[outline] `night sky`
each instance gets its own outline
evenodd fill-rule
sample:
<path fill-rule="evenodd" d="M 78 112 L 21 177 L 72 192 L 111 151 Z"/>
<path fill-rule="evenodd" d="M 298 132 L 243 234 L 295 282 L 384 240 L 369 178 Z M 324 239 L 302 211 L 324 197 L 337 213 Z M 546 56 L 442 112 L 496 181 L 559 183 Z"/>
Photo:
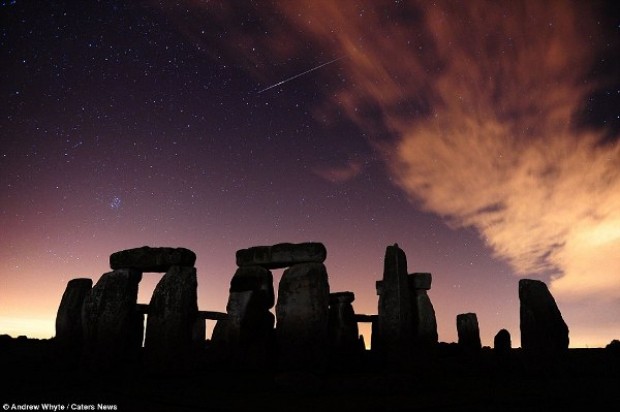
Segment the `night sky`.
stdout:
<path fill-rule="evenodd" d="M 115 251 L 146 245 L 190 248 L 197 253 L 199 309 L 225 311 L 229 282 L 235 270 L 235 250 L 283 242 L 319 241 L 325 243 L 331 292 L 354 291 L 356 313 L 378 313 L 375 281 L 381 279 L 385 246 L 396 243 L 407 253 L 409 272 L 432 272 L 434 281 L 429 293 L 437 314 L 440 341 L 456 341 L 456 314 L 476 311 L 484 345 L 491 345 L 498 329 L 508 328 L 515 346 L 520 346 L 518 280 L 524 277 L 547 281 L 570 330 L 571 347 L 603 346 L 620 335 L 620 19 L 611 2 L 579 1 L 329 1 L 51 1 L 1 0 L 0 13 L 0 333 L 41 338 L 53 337 L 56 311 L 67 281 L 80 276 L 96 280 L 109 269 L 108 256 Z M 146 304 L 161 274 L 144 274 L 138 301 Z M 283 271 L 274 271 L 275 288 Z"/>

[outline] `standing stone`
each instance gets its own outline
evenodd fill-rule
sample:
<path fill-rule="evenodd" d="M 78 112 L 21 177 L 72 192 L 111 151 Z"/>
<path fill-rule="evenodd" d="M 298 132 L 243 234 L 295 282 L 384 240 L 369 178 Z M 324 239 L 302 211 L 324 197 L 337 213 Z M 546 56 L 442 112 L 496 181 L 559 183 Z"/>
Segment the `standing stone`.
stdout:
<path fill-rule="evenodd" d="M 136 304 L 137 300 L 138 286 L 142 276 L 141 272 L 130 269 L 120 269 L 102 275 L 85 300 L 82 311 L 82 323 L 84 330 L 84 340 L 86 361 L 90 367 L 98 370 L 111 369 L 136 360 L 141 346 L 141 319 L 142 315 L 138 312 Z"/>
<path fill-rule="evenodd" d="M 457 322 L 458 344 L 463 350 L 470 352 L 480 351 L 481 345 L 480 335 L 477 317 L 475 313 L 457 314 Z"/>
<path fill-rule="evenodd" d="M 432 277 L 431 273 L 415 273 L 408 276 L 412 307 L 413 329 L 413 342 L 417 349 L 426 349 L 434 347 L 438 342 L 437 323 L 434 309 L 427 292 L 431 287 Z"/>
<path fill-rule="evenodd" d="M 246 266 L 261 266 L 267 269 L 285 268 L 295 264 L 312 262 L 321 263 L 325 261 L 326 257 L 326 248 L 322 243 L 312 242 L 298 244 L 284 243 L 268 246 L 259 246 L 246 249 L 241 249 L 236 252 L 236 262 L 239 267 Z"/>
<path fill-rule="evenodd" d="M 82 309 L 86 297 L 90 294 L 92 287 L 92 280 L 85 278 L 78 278 L 69 281 L 63 294 L 58 310 L 55 324 L 56 332 L 55 340 L 58 346 L 68 355 L 72 355 L 81 350 L 83 342 Z"/>
<path fill-rule="evenodd" d="M 196 269 L 192 267 L 172 266 L 161 279 L 154 290 L 149 306 L 145 342 L 145 352 L 147 364 L 150 369 L 160 371 L 171 371 L 182 370 L 188 367 L 188 358 L 192 345 L 192 332 L 198 314 L 197 301 L 197 288 Z"/>
<path fill-rule="evenodd" d="M 519 283 L 520 315 L 521 344 L 524 351 L 543 354 L 549 354 L 566 351 L 569 344 L 569 331 L 555 302 L 545 283 L 537 280 L 521 279 Z"/>
<path fill-rule="evenodd" d="M 494 337 L 494 351 L 498 354 L 504 355 L 510 352 L 512 348 L 511 343 L 511 337 L 509 332 L 505 329 L 501 329 Z"/>
<path fill-rule="evenodd" d="M 276 306 L 277 326 L 276 331 L 280 357 L 279 361 L 281 368 L 291 371 L 310 370 L 320 370 L 326 367 L 328 332 L 328 324 L 329 288 L 327 271 L 323 263 L 305 263 L 293 265 L 284 272 L 279 284 L 278 301 Z"/>
<path fill-rule="evenodd" d="M 224 354 L 233 366 L 243 368 L 261 368 L 267 366 L 270 360 L 273 343 L 273 330 L 275 319 L 273 314 L 269 310 L 274 303 L 273 277 L 270 271 L 260 266 L 247 266 L 238 268 L 231 281 L 229 299 L 227 305 L 227 320 L 223 323 L 218 323 L 219 327 L 214 332 L 214 341 L 219 347 L 215 349 Z"/>
<path fill-rule="evenodd" d="M 407 269 L 407 262 L 405 253 L 396 245 L 386 247 L 383 280 L 377 283 L 377 292 L 379 296 L 379 300 L 377 330 L 379 335 L 376 340 L 378 345 L 377 350 L 384 359 L 387 367 L 398 367 L 409 361 L 413 337 L 411 308 L 412 306 L 409 288 Z"/>
<path fill-rule="evenodd" d="M 239 267 L 232 278 L 230 288 L 230 292 L 240 292 L 253 291 L 253 304 L 256 308 L 268 310 L 274 306 L 274 300 L 273 276 L 270 271 L 260 266 L 246 266 L 244 267 Z"/>
<path fill-rule="evenodd" d="M 354 292 L 340 292 L 338 293 L 333 293 L 329 295 L 329 318 L 328 322 L 329 328 L 329 340 L 331 353 L 338 356 L 350 357 L 358 352 L 360 347 L 359 338 L 359 331 L 353 308 L 351 304 L 354 300 Z"/>
<path fill-rule="evenodd" d="M 206 339 L 206 320 L 198 315 L 194 322 L 192 329 L 192 338 L 193 346 L 198 349 L 201 349 L 205 347 Z"/>
<path fill-rule="evenodd" d="M 189 249 L 181 248 L 170 248 L 166 247 L 152 248 L 144 245 L 144 247 L 125 250 L 113 253 L 110 257 L 110 265 L 112 269 L 132 268 L 144 272 L 166 272 L 173 266 L 182 266 L 193 267 L 195 263 L 196 257 L 195 253 Z"/>

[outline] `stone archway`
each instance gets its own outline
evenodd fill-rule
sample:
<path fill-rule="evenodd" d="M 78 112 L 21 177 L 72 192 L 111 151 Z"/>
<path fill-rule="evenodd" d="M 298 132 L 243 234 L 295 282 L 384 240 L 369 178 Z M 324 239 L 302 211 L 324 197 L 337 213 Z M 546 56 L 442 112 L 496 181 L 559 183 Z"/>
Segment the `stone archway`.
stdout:
<path fill-rule="evenodd" d="M 74 315 L 70 322 L 79 323 L 74 329 L 81 329 L 84 336 L 82 340 L 84 359 L 89 367 L 96 369 L 107 369 L 134 362 L 138 359 L 142 342 L 144 316 L 148 314 L 145 343 L 144 359 L 147 366 L 160 370 L 184 368 L 192 341 L 192 333 L 198 319 L 196 270 L 194 266 L 197 255 L 190 250 L 182 248 L 152 248 L 147 246 L 113 253 L 110 257 L 110 265 L 113 271 L 103 274 L 91 290 L 82 297 L 81 316 L 77 321 Z M 137 305 L 138 286 L 144 272 L 165 272 L 155 288 L 149 305 Z M 63 300 L 59 308 L 57 324 L 64 325 L 63 320 L 68 318 L 66 314 L 76 310 Z M 78 338 L 68 336 L 67 328 L 61 328 L 56 330 L 59 341 Z M 66 293 L 75 286 L 70 281 Z"/>

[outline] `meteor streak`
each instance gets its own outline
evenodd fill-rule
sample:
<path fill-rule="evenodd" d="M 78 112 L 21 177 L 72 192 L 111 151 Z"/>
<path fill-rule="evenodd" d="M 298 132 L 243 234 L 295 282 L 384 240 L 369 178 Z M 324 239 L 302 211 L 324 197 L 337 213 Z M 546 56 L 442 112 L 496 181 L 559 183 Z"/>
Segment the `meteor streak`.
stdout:
<path fill-rule="evenodd" d="M 294 76 L 288 78 L 270 86 L 263 89 L 257 92 L 259 94 L 266 91 L 276 87 L 306 74 L 319 69 L 325 66 L 333 63 L 342 59 L 347 56 L 342 56 L 340 57 L 335 59 L 305 71 Z"/>

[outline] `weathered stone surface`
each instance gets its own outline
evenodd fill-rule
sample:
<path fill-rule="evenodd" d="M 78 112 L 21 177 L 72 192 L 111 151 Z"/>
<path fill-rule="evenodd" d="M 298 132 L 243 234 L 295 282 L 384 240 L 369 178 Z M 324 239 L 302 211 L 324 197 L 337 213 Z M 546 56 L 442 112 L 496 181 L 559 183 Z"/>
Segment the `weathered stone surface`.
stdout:
<path fill-rule="evenodd" d="M 426 289 L 413 289 L 415 277 L 410 276 L 411 284 L 410 282 L 411 289 L 410 289 L 412 305 L 413 335 L 413 342 L 416 349 L 433 348 L 438 342 L 437 325 L 435 311 Z"/>
<path fill-rule="evenodd" d="M 327 356 L 329 291 L 328 276 L 325 266 L 321 263 L 305 263 L 292 266 L 284 272 L 279 285 L 278 300 L 276 307 L 277 327 L 276 331 L 280 353 L 280 368 L 288 370 L 314 370 L 324 368 Z"/>
<path fill-rule="evenodd" d="M 524 351 L 548 354 L 567 350 L 569 343 L 569 332 L 555 301 L 544 282 L 522 278 L 519 282 L 520 316 L 521 344 Z"/>
<path fill-rule="evenodd" d="M 273 274 L 262 266 L 244 266 L 237 269 L 231 281 L 229 298 L 227 305 L 227 322 L 218 322 L 218 327 L 214 330 L 213 340 L 221 357 L 226 357 L 231 366 L 243 368 L 263 367 L 269 361 L 271 347 L 273 343 L 273 329 L 275 320 L 274 315 L 268 311 L 274 305 Z"/>
<path fill-rule="evenodd" d="M 119 269 L 102 275 L 85 300 L 82 310 L 82 323 L 84 330 L 84 340 L 86 360 L 89 366 L 95 369 L 109 369 L 135 360 L 140 349 L 142 340 L 142 315 L 138 312 L 136 304 L 139 283 L 141 279 L 141 272 L 129 269 Z"/>
<path fill-rule="evenodd" d="M 382 355 L 388 367 L 400 367 L 409 360 L 413 338 L 413 325 L 411 311 L 412 307 L 407 270 L 407 262 L 405 253 L 396 245 L 386 247 L 383 280 L 377 283 L 377 292 L 379 296 L 378 318 L 377 327 L 378 336 L 373 341 L 374 349 Z"/>
<path fill-rule="evenodd" d="M 417 289 L 430 290 L 432 281 L 432 274 L 430 273 L 417 272 L 409 275 L 410 287 L 412 289 Z"/>
<path fill-rule="evenodd" d="M 192 267 L 172 266 L 161 279 L 154 290 L 149 306 L 145 342 L 145 353 L 147 365 L 150 369 L 160 371 L 181 370 L 187 367 L 188 356 L 192 345 L 192 333 L 198 311 L 197 304 L 197 286 L 196 269 Z"/>
<path fill-rule="evenodd" d="M 227 317 L 225 322 L 218 321 L 217 326 L 213 333 L 213 341 L 220 356 L 225 359 L 229 367 L 245 369 L 258 369 L 266 367 L 271 362 L 274 340 L 274 330 L 275 316 L 266 308 L 264 296 L 260 289 L 230 292 L 227 308 Z"/>
<path fill-rule="evenodd" d="M 259 246 L 246 249 L 241 249 L 236 252 L 236 262 L 239 267 L 248 266 L 261 266 L 268 269 L 285 268 L 295 264 L 312 262 L 321 263 L 325 261 L 326 257 L 326 251 L 325 247 L 322 243 L 312 242 L 298 244 L 284 243 L 268 246 Z"/>
<path fill-rule="evenodd" d="M 82 308 L 86 297 L 90 294 L 92 287 L 92 280 L 85 278 L 78 278 L 69 281 L 63 294 L 58 310 L 55 324 L 56 332 L 55 340 L 58 345 L 70 352 L 76 351 L 82 347 L 83 339 L 82 312 Z"/>
<path fill-rule="evenodd" d="M 230 292 L 238 292 L 253 291 L 252 306 L 257 308 L 270 309 L 274 304 L 274 299 L 273 276 L 271 272 L 263 267 L 259 266 L 244 266 L 237 269 L 231 281 Z"/>
<path fill-rule="evenodd" d="M 408 276 L 410 294 L 412 303 L 413 335 L 413 342 L 417 349 L 433 348 L 438 342 L 438 338 L 436 317 L 433 305 L 427 292 L 431 288 L 432 276 L 430 273 L 415 273 Z"/>
<path fill-rule="evenodd" d="M 511 341 L 511 337 L 509 332 L 505 329 L 501 329 L 494 337 L 494 349 L 496 353 L 501 354 L 505 354 L 509 353 L 512 348 Z"/>
<path fill-rule="evenodd" d="M 353 308 L 351 303 L 355 300 L 353 292 L 338 292 L 329 295 L 329 317 L 328 321 L 329 331 L 329 341 L 331 353 L 339 357 L 355 355 L 359 350 L 359 331 Z"/>
<path fill-rule="evenodd" d="M 481 349 L 481 344 L 480 335 L 477 317 L 475 313 L 457 314 L 457 322 L 458 346 L 467 351 L 477 351 Z"/>
<path fill-rule="evenodd" d="M 113 253 L 110 257 L 110 265 L 112 269 L 118 269 L 129 268 L 146 272 L 166 272 L 173 266 L 180 266 L 193 267 L 195 263 L 196 257 L 195 253 L 189 249 L 181 248 L 155 247 L 154 248 L 146 246 L 143 247 L 125 250 Z"/>

